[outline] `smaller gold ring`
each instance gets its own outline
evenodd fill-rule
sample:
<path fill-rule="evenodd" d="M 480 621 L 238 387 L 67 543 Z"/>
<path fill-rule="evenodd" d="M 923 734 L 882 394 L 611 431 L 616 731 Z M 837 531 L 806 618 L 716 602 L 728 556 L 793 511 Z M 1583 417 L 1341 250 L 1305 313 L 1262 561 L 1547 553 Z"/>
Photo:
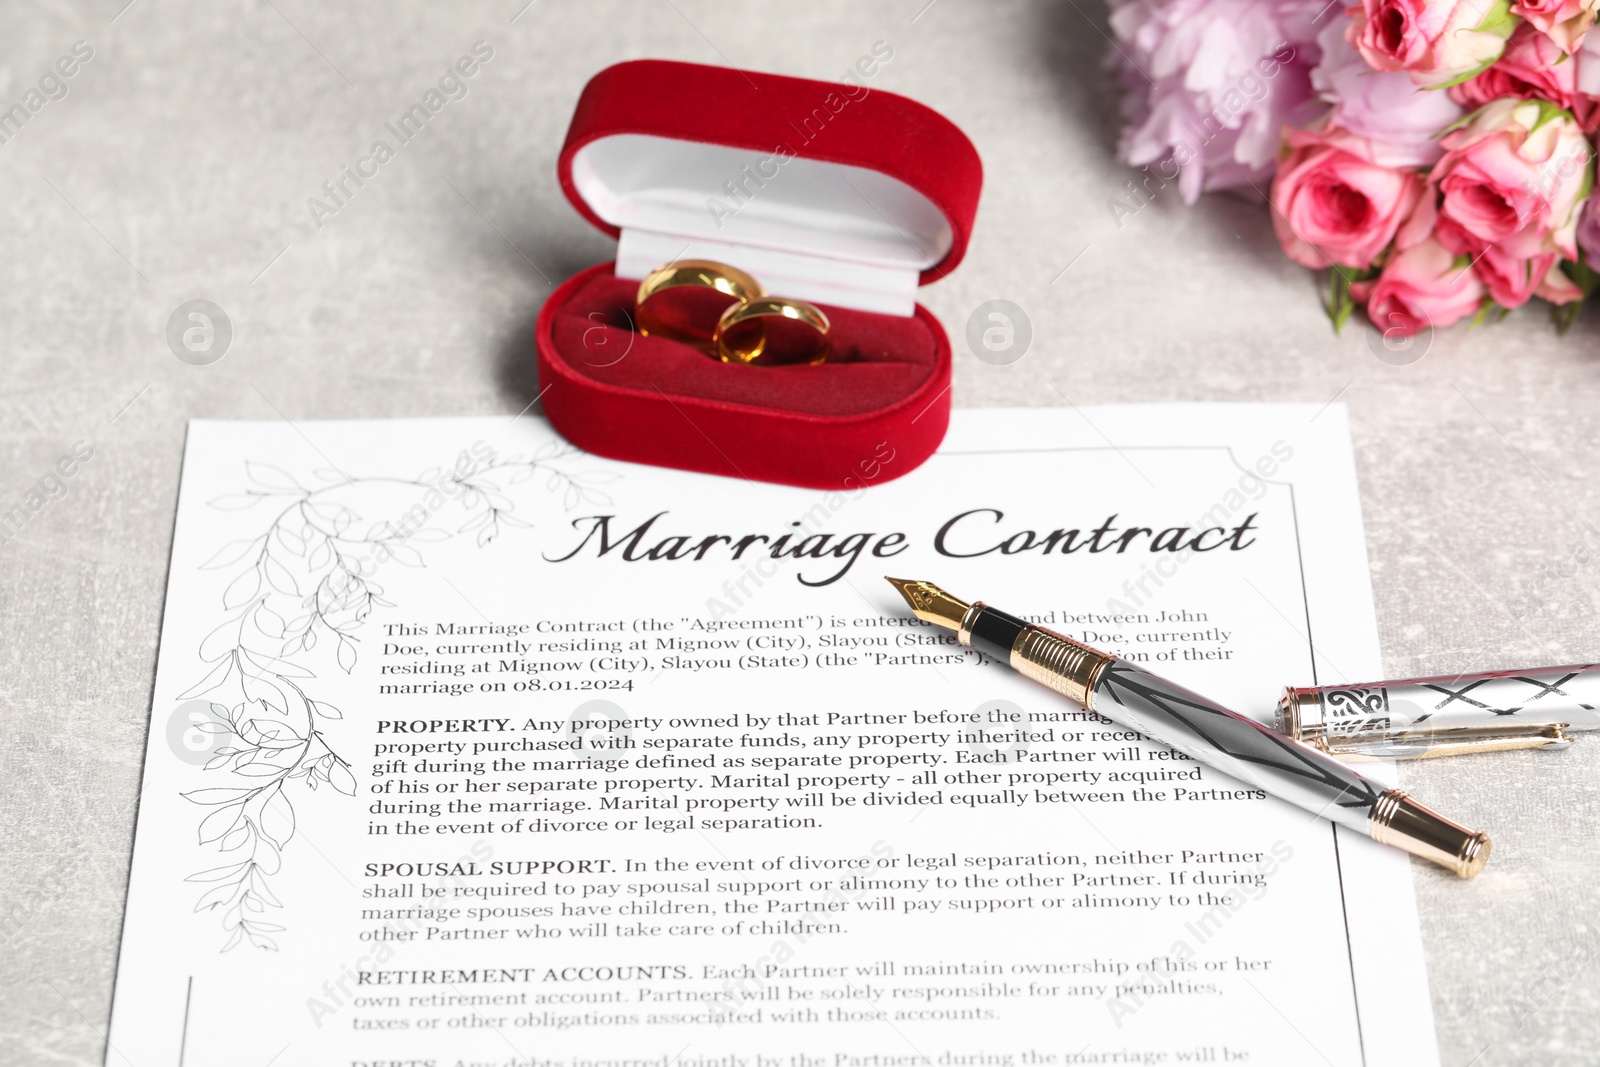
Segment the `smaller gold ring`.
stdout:
<path fill-rule="evenodd" d="M 717 355 L 722 361 L 752 365 L 821 364 L 831 355 L 830 321 L 824 312 L 810 303 L 786 298 L 762 296 L 731 306 L 722 314 L 713 337 Z M 770 337 L 766 319 L 786 320 L 802 324 L 815 332 L 816 340 L 808 347 L 788 350 L 769 347 Z"/>
<path fill-rule="evenodd" d="M 635 322 L 639 334 L 674 340 L 712 351 L 716 319 L 726 308 L 716 304 L 710 305 L 684 294 L 680 300 L 654 299 L 668 290 L 682 288 L 709 290 L 727 297 L 734 306 L 764 295 L 765 290 L 757 280 L 746 272 L 722 263 L 706 260 L 680 260 L 655 268 L 640 282 L 636 297 Z"/>

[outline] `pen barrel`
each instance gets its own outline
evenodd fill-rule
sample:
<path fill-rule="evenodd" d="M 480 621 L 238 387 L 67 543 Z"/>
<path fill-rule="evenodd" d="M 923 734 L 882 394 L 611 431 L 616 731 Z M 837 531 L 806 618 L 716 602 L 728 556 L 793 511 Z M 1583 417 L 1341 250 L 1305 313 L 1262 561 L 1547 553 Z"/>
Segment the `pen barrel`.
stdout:
<path fill-rule="evenodd" d="M 1239 781 L 1362 834 L 1371 834 L 1371 815 L 1385 790 L 1345 764 L 1125 660 L 1113 659 L 1099 672 L 1088 707 L 1105 717 L 1170 746 L 1190 757 Z"/>
<path fill-rule="evenodd" d="M 1310 812 L 1446 868 L 1465 879 L 1483 870 L 1492 847 L 1488 837 L 1441 816 L 1397 789 L 1384 789 L 1320 750 L 1294 740 L 1124 660 L 1110 659 L 1098 673 L 1088 707 L 1105 717 L 1173 747 L 1194 759 Z"/>
<path fill-rule="evenodd" d="M 1589 664 L 1378 682 L 1288 689 L 1279 705 L 1276 725 L 1280 731 L 1344 758 L 1422 758 L 1466 752 L 1526 747 L 1562 747 L 1565 732 L 1600 729 L 1600 665 Z"/>
<path fill-rule="evenodd" d="M 1119 658 L 977 602 L 970 606 L 959 627 L 960 642 L 1005 662 L 1020 673 L 1072 699 L 1105 718 L 1174 749 L 1241 782 L 1349 829 L 1445 867 L 1464 879 L 1476 875 L 1487 862 L 1491 845 L 1487 836 L 1445 818 L 1396 789 L 1385 789 L 1316 747 L 1303 743 Z"/>

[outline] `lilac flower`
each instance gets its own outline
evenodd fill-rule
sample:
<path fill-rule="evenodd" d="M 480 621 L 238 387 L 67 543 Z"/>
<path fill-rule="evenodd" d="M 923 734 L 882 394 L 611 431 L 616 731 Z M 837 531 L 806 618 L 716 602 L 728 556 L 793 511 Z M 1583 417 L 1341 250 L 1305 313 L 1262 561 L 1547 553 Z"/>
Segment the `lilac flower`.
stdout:
<path fill-rule="evenodd" d="M 1579 222 L 1576 235 L 1577 244 L 1583 251 L 1586 261 L 1592 268 L 1600 266 L 1600 198 L 1591 195 L 1584 206 Z"/>
<path fill-rule="evenodd" d="M 1322 58 L 1310 75 L 1313 86 L 1321 97 L 1332 104 L 1331 121 L 1335 125 L 1367 139 L 1380 151 L 1380 162 L 1391 167 L 1428 167 L 1444 153 L 1437 139 L 1440 133 L 1461 118 L 1465 111 L 1444 91 L 1419 88 L 1406 71 L 1376 72 L 1345 37 L 1349 20 L 1343 14 L 1327 19 L 1316 40 Z"/>
<path fill-rule="evenodd" d="M 1191 203 L 1205 190 L 1252 188 L 1262 196 L 1274 172 L 1285 125 L 1303 126 L 1323 108 L 1316 100 L 1309 74 L 1321 55 L 1315 36 L 1324 23 L 1344 20 L 1339 3 L 1326 0 L 1112 0 L 1111 24 L 1119 45 L 1111 57 L 1124 86 L 1124 129 L 1119 146 L 1119 157 L 1135 167 L 1157 164 L 1156 173 L 1166 181 L 1177 177 L 1183 198 Z"/>

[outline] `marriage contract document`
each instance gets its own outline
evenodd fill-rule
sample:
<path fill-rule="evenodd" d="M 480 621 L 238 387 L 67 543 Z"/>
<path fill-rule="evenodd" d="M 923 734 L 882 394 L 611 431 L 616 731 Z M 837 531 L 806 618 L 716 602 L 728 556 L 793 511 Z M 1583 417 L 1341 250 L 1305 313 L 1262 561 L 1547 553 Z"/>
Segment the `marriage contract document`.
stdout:
<path fill-rule="evenodd" d="M 314 423 L 194 422 L 189 429 L 107 1061 L 133 1067 L 925 1067 L 1106 1064 L 1427 1065 L 1437 1060 L 1408 860 L 1076 707 L 911 617 L 883 575 L 931 580 L 1132 659 L 1245 713 L 1268 718 L 1280 688 L 1381 674 L 1353 461 L 1342 407 L 1173 405 L 957 412 L 943 450 L 913 472 L 886 441 L 818 491 L 621 464 L 572 450 L 535 417 Z"/>

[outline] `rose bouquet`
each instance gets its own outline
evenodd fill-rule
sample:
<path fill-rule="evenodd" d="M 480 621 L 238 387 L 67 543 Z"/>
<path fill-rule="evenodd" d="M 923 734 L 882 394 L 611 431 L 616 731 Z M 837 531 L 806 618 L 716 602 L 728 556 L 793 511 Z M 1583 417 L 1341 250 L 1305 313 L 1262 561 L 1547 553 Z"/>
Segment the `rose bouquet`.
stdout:
<path fill-rule="evenodd" d="M 1204 190 L 1237 189 L 1270 201 L 1276 234 L 1290 259 L 1329 273 L 1327 309 L 1338 329 L 1359 306 L 1384 334 L 1403 336 L 1462 320 L 1485 321 L 1539 297 L 1563 330 L 1600 280 L 1600 207 L 1593 196 L 1595 131 L 1600 125 L 1600 33 L 1590 35 L 1600 0 L 1366 0 L 1345 9 L 1338 0 L 1112 0 L 1113 62 L 1126 89 L 1120 156 L 1144 173 L 1110 209 L 1119 222 L 1172 181 L 1191 204 Z"/>

